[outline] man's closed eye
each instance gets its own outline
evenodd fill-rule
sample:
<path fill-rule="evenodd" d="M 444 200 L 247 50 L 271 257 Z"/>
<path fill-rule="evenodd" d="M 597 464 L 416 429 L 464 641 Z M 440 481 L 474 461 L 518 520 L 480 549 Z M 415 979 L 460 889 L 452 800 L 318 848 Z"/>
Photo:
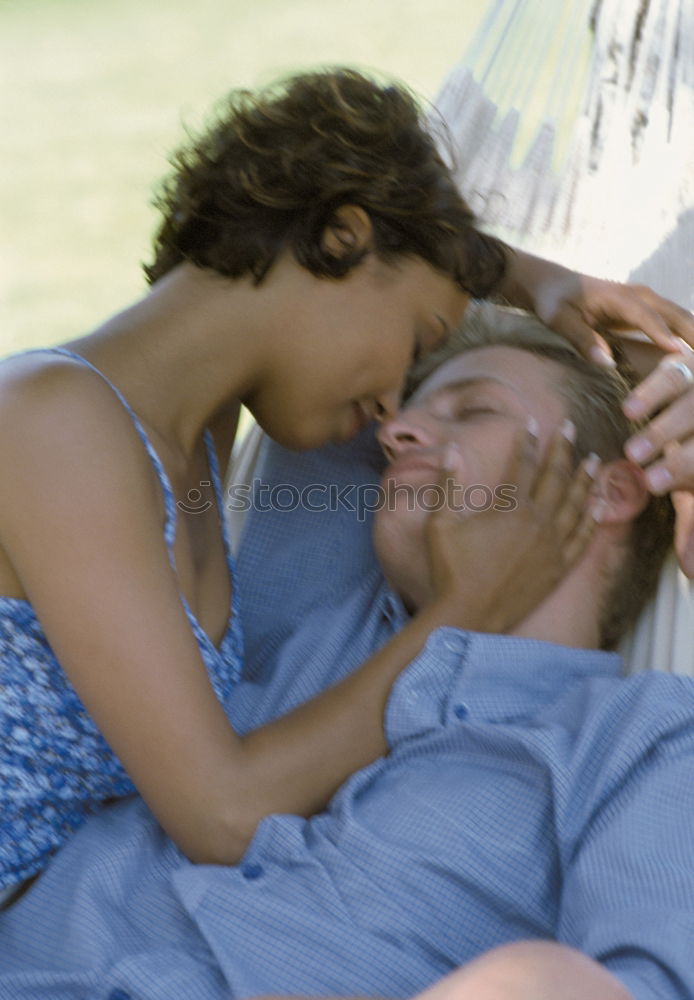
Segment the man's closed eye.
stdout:
<path fill-rule="evenodd" d="M 466 406 L 455 409 L 454 416 L 456 420 L 464 420 L 483 415 L 498 415 L 498 411 L 490 407 L 478 406 Z"/>

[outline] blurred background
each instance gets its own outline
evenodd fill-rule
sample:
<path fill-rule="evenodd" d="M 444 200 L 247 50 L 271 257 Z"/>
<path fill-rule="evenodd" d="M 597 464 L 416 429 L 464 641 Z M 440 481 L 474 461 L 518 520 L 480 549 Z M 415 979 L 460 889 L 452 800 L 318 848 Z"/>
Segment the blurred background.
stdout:
<path fill-rule="evenodd" d="M 2 156 L 0 160 L 0 355 L 26 347 L 51 344 L 82 334 L 144 292 L 141 270 L 156 219 L 149 202 L 157 179 L 167 171 L 167 156 L 183 136 L 185 126 L 196 128 L 216 99 L 233 86 L 261 84 L 282 73 L 326 64 L 347 63 L 401 78 L 425 98 L 432 99 L 449 68 L 461 58 L 492 1 L 483 0 L 271 0 L 0 0 L 0 63 Z"/>

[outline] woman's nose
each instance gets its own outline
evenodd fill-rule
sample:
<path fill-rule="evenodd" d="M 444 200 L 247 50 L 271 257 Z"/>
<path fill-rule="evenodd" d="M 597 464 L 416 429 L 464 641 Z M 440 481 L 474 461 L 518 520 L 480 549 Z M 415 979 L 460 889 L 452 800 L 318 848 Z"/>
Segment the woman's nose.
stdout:
<path fill-rule="evenodd" d="M 375 416 L 376 420 L 382 423 L 396 416 L 401 404 L 401 390 L 399 388 L 379 395 L 376 401 Z"/>

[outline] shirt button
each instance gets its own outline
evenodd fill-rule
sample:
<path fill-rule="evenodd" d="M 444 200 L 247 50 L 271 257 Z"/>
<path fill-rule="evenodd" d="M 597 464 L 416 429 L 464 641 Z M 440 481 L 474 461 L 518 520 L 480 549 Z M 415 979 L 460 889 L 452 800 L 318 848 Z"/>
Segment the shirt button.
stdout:
<path fill-rule="evenodd" d="M 469 712 L 468 706 L 464 703 L 460 703 L 454 706 L 453 711 L 455 715 L 458 719 L 464 719 L 468 716 Z"/>
<path fill-rule="evenodd" d="M 259 878 L 264 874 L 264 870 L 263 866 L 257 863 L 249 863 L 241 866 L 241 873 L 244 878 L 248 880 L 254 880 Z"/>
<path fill-rule="evenodd" d="M 462 637 L 447 636 L 442 642 L 443 648 L 447 651 L 453 653 L 461 653 L 465 647 L 465 643 Z"/>
<path fill-rule="evenodd" d="M 131 1000 L 131 995 L 127 992 L 119 988 L 112 990 L 109 994 L 108 1000 Z"/>

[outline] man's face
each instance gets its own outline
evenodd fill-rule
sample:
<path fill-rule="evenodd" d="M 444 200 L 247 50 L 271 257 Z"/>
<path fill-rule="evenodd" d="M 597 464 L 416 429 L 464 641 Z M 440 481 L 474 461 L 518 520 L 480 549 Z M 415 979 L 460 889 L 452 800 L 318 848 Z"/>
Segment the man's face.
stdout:
<path fill-rule="evenodd" d="M 431 598 L 424 527 L 437 494 L 430 488 L 439 482 L 447 469 L 456 485 L 450 495 L 463 514 L 497 502 L 505 482 L 512 451 L 520 436 L 526 435 L 529 418 L 537 420 L 540 455 L 567 413 L 566 404 L 558 390 L 559 366 L 554 362 L 513 347 L 497 346 L 468 350 L 442 365 L 424 382 L 405 408 L 381 427 L 378 438 L 390 462 L 382 478 L 388 500 L 375 517 L 374 540 L 379 559 L 390 582 L 413 611 Z M 512 490 L 503 490 L 504 496 L 513 498 Z"/>

